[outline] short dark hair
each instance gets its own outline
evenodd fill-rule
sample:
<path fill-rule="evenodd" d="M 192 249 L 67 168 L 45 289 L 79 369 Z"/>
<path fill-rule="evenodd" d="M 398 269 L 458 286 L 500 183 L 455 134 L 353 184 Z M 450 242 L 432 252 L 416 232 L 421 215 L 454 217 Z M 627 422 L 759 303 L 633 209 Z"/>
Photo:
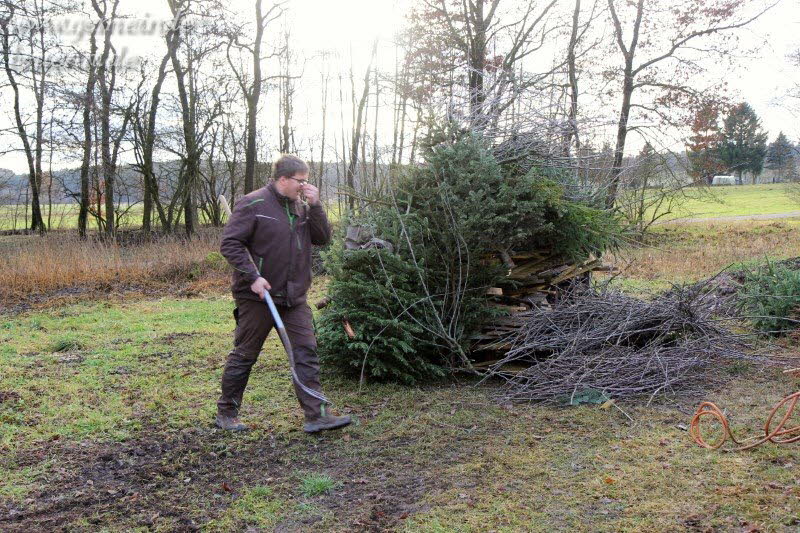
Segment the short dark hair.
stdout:
<path fill-rule="evenodd" d="M 309 167 L 307 163 L 295 155 L 287 154 L 283 154 L 273 163 L 272 170 L 272 179 L 276 180 L 282 177 L 290 178 L 297 174 L 309 174 Z"/>

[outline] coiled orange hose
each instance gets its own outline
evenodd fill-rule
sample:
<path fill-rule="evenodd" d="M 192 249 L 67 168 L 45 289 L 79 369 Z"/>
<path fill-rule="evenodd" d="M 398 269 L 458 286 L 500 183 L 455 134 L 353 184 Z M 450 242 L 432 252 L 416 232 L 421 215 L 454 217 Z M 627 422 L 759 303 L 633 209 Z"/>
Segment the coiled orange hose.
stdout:
<path fill-rule="evenodd" d="M 710 449 L 720 449 L 729 437 L 738 447 L 729 449 L 728 451 L 741 451 L 750 449 L 769 441 L 778 444 L 785 444 L 800 441 L 800 425 L 787 428 L 783 427 L 791 417 L 800 398 L 800 390 L 786 397 L 777 403 L 771 411 L 765 424 L 763 437 L 752 437 L 746 440 L 758 439 L 754 442 L 747 444 L 736 439 L 731 430 L 727 419 L 721 410 L 712 402 L 701 402 L 690 423 L 689 434 L 698 445 Z M 719 440 L 712 444 L 707 443 L 700 434 L 700 425 L 701 419 L 706 416 L 711 416 L 719 421 L 723 429 L 723 433 Z M 775 427 L 771 430 L 771 425 L 779 410 L 786 405 L 786 412 Z"/>

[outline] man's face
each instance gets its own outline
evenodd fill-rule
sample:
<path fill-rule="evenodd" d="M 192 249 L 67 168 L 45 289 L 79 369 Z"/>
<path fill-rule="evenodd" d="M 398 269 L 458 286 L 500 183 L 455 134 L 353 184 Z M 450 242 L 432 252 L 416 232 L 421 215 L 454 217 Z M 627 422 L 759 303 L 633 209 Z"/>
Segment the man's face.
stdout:
<path fill-rule="evenodd" d="M 292 200 L 297 200 L 300 196 L 301 191 L 308 181 L 308 173 L 298 173 L 291 177 L 284 177 L 279 180 L 284 183 L 281 192 L 283 195 Z"/>

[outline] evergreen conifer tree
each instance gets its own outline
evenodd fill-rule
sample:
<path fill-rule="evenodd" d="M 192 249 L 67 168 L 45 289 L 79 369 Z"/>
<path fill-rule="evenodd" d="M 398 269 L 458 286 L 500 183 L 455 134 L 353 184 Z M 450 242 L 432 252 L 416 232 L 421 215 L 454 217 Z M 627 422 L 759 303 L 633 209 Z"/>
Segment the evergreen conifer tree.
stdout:
<path fill-rule="evenodd" d="M 779 181 L 784 181 L 788 179 L 792 173 L 792 167 L 794 163 L 794 159 L 793 148 L 787 137 L 781 131 L 775 141 L 768 146 L 766 158 L 766 168 L 775 170 Z"/>
<path fill-rule="evenodd" d="M 737 176 L 737 184 L 742 184 L 742 176 L 745 171 L 752 174 L 754 184 L 758 175 L 762 172 L 766 149 L 767 133 L 763 131 L 760 120 L 750 105 L 744 102 L 733 107 L 724 121 L 723 138 L 721 146 L 721 158 L 726 164 L 729 170 Z"/>

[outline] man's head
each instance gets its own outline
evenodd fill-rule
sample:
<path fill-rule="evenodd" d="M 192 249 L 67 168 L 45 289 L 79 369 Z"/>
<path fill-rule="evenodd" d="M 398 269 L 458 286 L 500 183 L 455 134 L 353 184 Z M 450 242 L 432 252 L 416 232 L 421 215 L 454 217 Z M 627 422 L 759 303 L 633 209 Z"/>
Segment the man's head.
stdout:
<path fill-rule="evenodd" d="M 284 154 L 273 163 L 272 174 L 272 178 L 279 193 L 293 200 L 297 200 L 304 186 L 307 182 L 309 172 L 309 168 L 306 162 L 296 156 L 288 154 Z"/>

